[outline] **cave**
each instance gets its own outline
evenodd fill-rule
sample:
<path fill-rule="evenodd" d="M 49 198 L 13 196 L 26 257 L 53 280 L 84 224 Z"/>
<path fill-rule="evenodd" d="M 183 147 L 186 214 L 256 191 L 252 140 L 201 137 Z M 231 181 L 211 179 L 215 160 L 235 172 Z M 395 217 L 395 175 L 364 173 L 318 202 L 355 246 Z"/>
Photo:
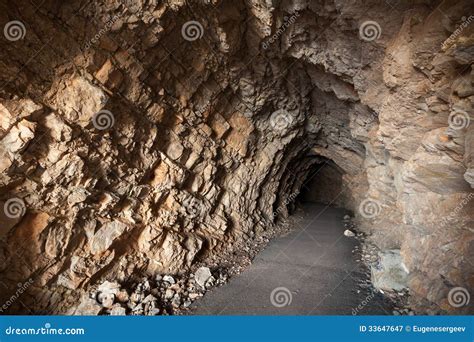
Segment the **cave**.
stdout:
<path fill-rule="evenodd" d="M 3 30 L 0 45 L 0 208 L 0 310 L 10 314 L 175 314 L 199 302 L 207 290 L 239 278 L 239 274 L 224 275 L 226 268 L 247 269 L 250 260 L 281 236 L 307 204 L 317 204 L 340 219 L 338 237 L 376 249 L 371 287 L 405 293 L 411 310 L 418 314 L 472 314 L 474 223 L 474 132 L 472 123 L 474 96 L 474 28 L 471 1 L 336 1 L 300 0 L 110 1 L 104 2 L 47 0 L 38 5 L 26 0 L 1 1 L 0 23 Z M 392 290 L 385 278 L 392 267 L 404 277 Z M 240 260 L 240 268 L 226 260 Z"/>
<path fill-rule="evenodd" d="M 344 207 L 347 200 L 344 199 L 344 190 L 342 186 L 344 171 L 340 168 L 333 161 L 323 158 L 321 160 L 315 163 L 312 170 L 308 174 L 302 184 L 301 189 L 300 201 L 304 202 L 321 203 L 321 204 Z"/>

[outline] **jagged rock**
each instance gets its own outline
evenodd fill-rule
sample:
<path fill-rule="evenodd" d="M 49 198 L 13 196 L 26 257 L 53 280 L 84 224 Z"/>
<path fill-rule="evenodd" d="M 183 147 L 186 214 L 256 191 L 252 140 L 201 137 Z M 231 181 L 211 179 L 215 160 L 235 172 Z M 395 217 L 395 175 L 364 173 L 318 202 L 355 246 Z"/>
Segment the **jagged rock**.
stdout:
<path fill-rule="evenodd" d="M 207 267 L 200 267 L 195 273 L 195 279 L 196 283 L 202 287 L 205 287 L 206 283 L 212 276 L 212 274 L 209 268 Z"/>
<path fill-rule="evenodd" d="M 190 293 L 189 296 L 190 299 L 193 300 L 194 300 L 200 297 L 202 295 L 198 293 Z"/>
<path fill-rule="evenodd" d="M 94 235 L 90 241 L 90 248 L 92 253 L 95 254 L 101 253 L 107 250 L 114 242 L 117 239 L 126 231 L 128 227 L 126 224 L 119 221 L 114 221 L 104 224 Z"/>
<path fill-rule="evenodd" d="M 375 287 L 384 290 L 392 290 L 399 291 L 408 287 L 408 270 L 403 263 L 399 250 L 391 250 L 379 253 L 379 264 L 371 267 L 372 281 Z"/>
<path fill-rule="evenodd" d="M 164 275 L 166 276 L 163 276 L 162 280 L 169 283 L 170 284 L 175 284 L 175 280 L 172 276 L 168 275 Z"/>
<path fill-rule="evenodd" d="M 76 77 L 64 80 L 64 86 L 58 90 L 54 97 L 53 104 L 59 112 L 63 114 L 66 120 L 71 123 L 75 122 L 83 127 L 91 124 L 92 117 L 103 108 L 107 100 L 106 94 L 98 87 L 94 85 L 88 80 L 82 77 Z"/>
<path fill-rule="evenodd" d="M 467 284 L 472 287 L 473 271 L 468 262 L 472 245 L 473 185 L 473 100 L 472 41 L 469 27 L 457 31 L 462 15 L 470 12 L 469 0 L 443 4 L 442 12 L 423 3 L 397 3 L 395 16 L 380 15 L 394 10 L 389 2 L 327 2 L 213 1 L 214 11 L 208 11 L 205 2 L 196 3 L 195 19 L 204 29 L 195 37 L 185 37 L 181 25 L 189 20 L 189 12 L 183 1 L 125 3 L 120 7 L 98 1 L 79 9 L 74 2 L 45 2 L 40 11 L 24 11 L 30 4 L 25 0 L 5 2 L 5 13 L 21 13 L 28 31 L 22 41 L 0 40 L 1 70 L 0 123 L 0 202 L 16 197 L 23 198 L 28 207 L 24 217 L 6 221 L 0 212 L 0 256 L 14 255 L 20 249 L 24 258 L 6 258 L 0 276 L 10 288 L 32 275 L 43 282 L 39 292 L 21 299 L 30 308 L 64 314 L 72 294 L 76 298 L 90 291 L 98 277 L 134 283 L 144 275 L 173 274 L 176 278 L 192 269 L 197 261 L 211 265 L 206 258 L 217 258 L 233 246 L 261 237 L 295 209 L 294 195 L 304 188 L 321 191 L 312 193 L 314 201 L 347 207 L 359 229 L 383 250 L 400 249 L 401 260 L 411 271 L 408 285 L 419 308 L 446 306 L 446 284 Z M 134 304 L 127 312 L 146 314 L 156 309 L 137 305 L 152 292 L 162 294 L 175 282 L 162 278 L 142 285 L 137 291 L 115 293 L 115 302 Z M 364 38 L 361 28 L 368 20 L 377 22 L 383 33 Z M 58 40 L 54 50 L 41 47 L 46 36 Z M 207 280 L 200 281 L 199 288 L 221 283 L 206 272 Z M 103 127 L 97 124 L 100 111 L 106 115 Z M 350 218 L 345 218 L 347 230 L 355 229 Z M 283 25 L 286 17 L 296 16 L 291 25 Z M 189 298 L 198 291 L 191 287 Z M 59 300 L 51 301 L 51 291 Z M 241 250 L 251 253 L 253 246 Z"/>
<path fill-rule="evenodd" d="M 348 237 L 354 237 L 355 235 L 355 233 L 350 230 L 346 229 L 344 232 L 344 235 Z"/>
<path fill-rule="evenodd" d="M 111 308 L 113 305 L 115 301 L 115 295 L 111 293 L 104 293 L 100 292 L 97 296 L 97 300 L 103 307 L 107 308 Z"/>
<path fill-rule="evenodd" d="M 71 314 L 76 315 L 97 315 L 102 311 L 103 307 L 95 300 L 91 298 L 86 294 L 81 298 L 79 305 L 75 308 Z"/>
<path fill-rule="evenodd" d="M 125 316 L 126 314 L 126 309 L 122 307 L 118 306 L 114 306 L 110 312 L 110 315 L 113 316 Z"/>
<path fill-rule="evenodd" d="M 24 119 L 15 126 L 11 128 L 7 135 L 2 139 L 0 143 L 5 151 L 12 153 L 22 152 L 27 145 L 31 140 L 35 137 L 36 124 L 28 121 Z"/>
<path fill-rule="evenodd" d="M 165 294 L 164 298 L 168 300 L 172 299 L 175 293 L 175 291 L 171 289 L 167 289 L 165 293 Z"/>

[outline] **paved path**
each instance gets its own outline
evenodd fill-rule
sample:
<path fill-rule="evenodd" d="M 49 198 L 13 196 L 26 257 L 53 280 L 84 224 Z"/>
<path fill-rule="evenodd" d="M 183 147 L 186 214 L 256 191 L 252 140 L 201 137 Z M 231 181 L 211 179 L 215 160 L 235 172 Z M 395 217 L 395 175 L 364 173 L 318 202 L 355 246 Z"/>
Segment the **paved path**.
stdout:
<path fill-rule="evenodd" d="M 252 264 L 242 273 L 230 279 L 229 283 L 208 292 L 204 297 L 193 304 L 195 314 L 232 315 L 348 315 L 355 313 L 360 314 L 391 314 L 392 310 L 385 304 L 380 294 L 373 295 L 369 290 L 358 287 L 358 281 L 364 277 L 362 267 L 354 259 L 352 250 L 358 243 L 356 239 L 343 236 L 344 226 L 342 221 L 344 209 L 330 208 L 314 204 L 307 204 L 294 216 L 296 228 L 290 234 L 272 240 L 264 250 L 257 255 Z M 275 291 L 272 304 L 272 291 Z"/>

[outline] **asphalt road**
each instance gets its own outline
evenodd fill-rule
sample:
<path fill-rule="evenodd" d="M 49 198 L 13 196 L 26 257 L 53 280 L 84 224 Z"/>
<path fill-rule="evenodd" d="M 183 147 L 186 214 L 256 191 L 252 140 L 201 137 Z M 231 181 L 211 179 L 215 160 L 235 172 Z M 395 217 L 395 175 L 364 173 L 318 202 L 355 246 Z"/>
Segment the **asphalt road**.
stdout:
<path fill-rule="evenodd" d="M 295 229 L 285 236 L 273 239 L 264 250 L 260 252 L 249 267 L 239 275 L 233 277 L 227 284 L 209 291 L 204 297 L 193 304 L 194 313 L 200 315 L 318 315 L 391 314 L 392 310 L 385 304 L 382 295 L 358 286 L 359 281 L 365 277 L 362 266 L 355 260 L 352 251 L 358 242 L 355 238 L 344 236 L 343 218 L 345 209 L 331 208 L 314 204 L 306 204 L 293 218 Z"/>

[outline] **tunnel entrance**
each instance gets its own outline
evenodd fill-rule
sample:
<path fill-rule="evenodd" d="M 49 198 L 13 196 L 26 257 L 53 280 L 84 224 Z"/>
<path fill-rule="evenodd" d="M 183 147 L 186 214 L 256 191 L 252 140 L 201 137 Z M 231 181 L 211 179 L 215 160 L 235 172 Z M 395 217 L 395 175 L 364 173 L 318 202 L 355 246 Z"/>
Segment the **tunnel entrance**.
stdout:
<path fill-rule="evenodd" d="M 337 207 L 345 207 L 345 202 L 344 197 L 340 195 L 343 193 L 343 179 L 344 171 L 335 163 L 332 160 L 324 158 L 318 158 L 319 160 L 312 167 L 306 178 L 302 184 L 300 193 L 297 200 L 301 203 L 317 203 Z"/>

